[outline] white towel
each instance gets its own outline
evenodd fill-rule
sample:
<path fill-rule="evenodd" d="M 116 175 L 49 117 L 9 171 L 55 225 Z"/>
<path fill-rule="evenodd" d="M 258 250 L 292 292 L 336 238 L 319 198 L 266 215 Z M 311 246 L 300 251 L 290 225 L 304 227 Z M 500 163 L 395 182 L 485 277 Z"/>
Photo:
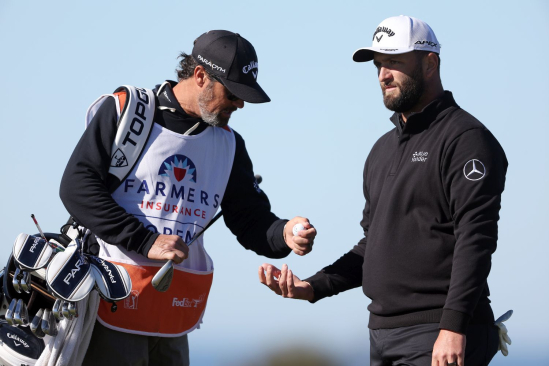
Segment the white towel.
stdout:
<path fill-rule="evenodd" d="M 91 337 L 97 316 L 100 299 L 98 293 L 94 290 L 84 299 L 77 303 L 78 317 L 70 321 L 63 319 L 59 324 L 58 334 L 50 339 L 40 357 L 35 364 L 37 366 L 66 366 L 81 365 L 87 350 Z"/>

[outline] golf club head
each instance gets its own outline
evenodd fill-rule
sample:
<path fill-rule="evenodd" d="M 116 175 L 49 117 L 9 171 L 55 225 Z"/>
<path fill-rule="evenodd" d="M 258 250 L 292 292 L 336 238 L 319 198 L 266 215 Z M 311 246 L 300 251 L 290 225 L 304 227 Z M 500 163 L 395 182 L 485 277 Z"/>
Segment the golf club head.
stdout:
<path fill-rule="evenodd" d="M 52 308 L 52 313 L 53 313 L 56 320 L 61 321 L 63 318 L 62 310 L 63 300 L 57 298 Z"/>
<path fill-rule="evenodd" d="M 22 276 L 20 282 L 20 286 L 22 290 L 26 293 L 30 293 L 31 289 L 31 272 L 29 271 L 22 271 Z"/>
<path fill-rule="evenodd" d="M 119 301 L 125 299 L 130 295 L 132 287 L 131 279 L 125 268 L 120 265 L 115 264 L 96 256 L 88 255 L 87 258 L 89 260 L 92 272 L 95 279 L 95 287 L 102 298 L 110 302 Z"/>
<path fill-rule="evenodd" d="M 68 320 L 72 320 L 71 315 L 68 308 L 69 302 L 64 301 L 62 307 L 62 311 L 63 317 L 64 317 Z"/>
<path fill-rule="evenodd" d="M 156 273 L 151 282 L 153 288 L 160 292 L 164 292 L 168 290 L 171 284 L 173 278 L 173 274 L 174 268 L 172 260 L 169 260 L 162 266 L 160 270 Z"/>
<path fill-rule="evenodd" d="M 22 303 L 21 310 L 21 318 L 23 323 L 22 325 L 26 327 L 27 326 L 30 324 L 29 314 L 28 312 L 27 303 L 26 305 L 23 301 Z"/>
<path fill-rule="evenodd" d="M 12 282 L 14 288 L 17 293 L 21 293 L 21 288 L 20 284 L 21 272 L 20 268 L 16 268 Z"/>
<path fill-rule="evenodd" d="M 39 237 L 22 233 L 16 238 L 13 248 L 13 252 L 14 260 L 23 268 L 30 270 L 34 270 L 45 267 L 47 264 L 54 251 L 47 241 L 40 237 Z"/>
<path fill-rule="evenodd" d="M 17 299 L 14 298 L 10 303 L 10 304 L 7 311 L 6 310 L 5 319 L 9 325 L 15 325 L 14 322 L 14 314 L 17 304 Z"/>
<path fill-rule="evenodd" d="M 50 336 L 55 337 L 58 333 L 58 329 L 56 320 L 52 313 L 51 312 L 49 316 L 50 320 Z"/>
<path fill-rule="evenodd" d="M 22 325 L 23 323 L 21 317 L 21 311 L 22 299 L 18 299 L 20 300 L 17 300 L 15 309 L 13 313 L 13 321 L 16 326 Z"/>
<path fill-rule="evenodd" d="M 48 335 L 53 336 L 57 335 L 57 330 L 55 318 L 51 312 L 47 309 L 45 309 L 42 318 L 41 325 L 41 329 L 44 333 Z"/>
<path fill-rule="evenodd" d="M 32 320 L 30 324 L 30 328 L 33 333 L 34 334 L 39 338 L 43 338 L 45 335 L 41 327 L 42 318 L 44 310 L 44 309 L 40 308 Z"/>
<path fill-rule="evenodd" d="M 15 310 L 13 314 L 13 322 L 18 326 L 27 326 L 28 324 L 28 312 L 27 308 L 22 299 L 18 299 Z"/>
<path fill-rule="evenodd" d="M 69 245 L 66 250 L 55 255 L 48 265 L 46 272 L 46 281 L 49 289 L 55 297 L 68 301 L 79 301 L 85 298 L 91 291 L 96 283 L 91 271 L 90 265 L 85 257 L 81 254 L 76 245 Z"/>
<path fill-rule="evenodd" d="M 70 302 L 68 306 L 68 307 L 69 312 L 72 320 L 72 318 L 76 318 L 78 317 L 78 313 L 77 306 L 75 302 Z"/>

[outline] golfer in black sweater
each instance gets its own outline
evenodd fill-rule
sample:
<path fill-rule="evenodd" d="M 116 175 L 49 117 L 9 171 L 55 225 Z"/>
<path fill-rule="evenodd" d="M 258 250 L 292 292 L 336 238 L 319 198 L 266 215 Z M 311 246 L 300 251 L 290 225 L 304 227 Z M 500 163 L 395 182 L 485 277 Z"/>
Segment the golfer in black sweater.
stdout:
<path fill-rule="evenodd" d="M 316 301 L 359 286 L 372 301 L 368 308 L 370 316 L 371 365 L 460 365 L 487 365 L 498 350 L 498 334 L 490 304 L 487 280 L 491 265 L 491 256 L 496 248 L 501 195 L 504 189 L 507 161 L 503 149 L 484 125 L 457 105 L 451 93 L 443 89 L 440 77 L 440 46 L 431 28 L 420 20 L 404 16 L 385 19 L 374 32 L 373 46 L 357 50 L 352 57 L 357 62 L 373 61 L 377 69 L 385 106 L 396 113 L 390 118 L 395 127 L 377 141 L 366 160 L 363 186 L 366 202 L 361 223 L 365 235 L 353 248 L 334 263 L 302 281 L 284 265 L 281 270 L 267 263 L 259 268 L 260 281 L 277 293 L 285 297 Z"/>

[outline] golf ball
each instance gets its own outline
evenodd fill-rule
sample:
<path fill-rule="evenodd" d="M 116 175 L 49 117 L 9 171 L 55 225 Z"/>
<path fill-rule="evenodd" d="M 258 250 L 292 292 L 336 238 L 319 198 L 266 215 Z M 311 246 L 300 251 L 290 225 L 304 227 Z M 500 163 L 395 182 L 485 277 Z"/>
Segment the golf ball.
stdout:
<path fill-rule="evenodd" d="M 298 233 L 298 232 L 305 229 L 303 225 L 299 223 L 295 225 L 294 224 L 293 230 L 292 228 L 293 234 L 295 237 Z"/>

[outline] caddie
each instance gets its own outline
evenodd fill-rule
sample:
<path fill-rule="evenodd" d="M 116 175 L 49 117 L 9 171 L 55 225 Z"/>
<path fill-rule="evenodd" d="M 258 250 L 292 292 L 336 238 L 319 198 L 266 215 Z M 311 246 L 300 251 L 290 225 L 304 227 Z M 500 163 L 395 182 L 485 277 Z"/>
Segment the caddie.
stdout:
<path fill-rule="evenodd" d="M 187 334 L 197 328 L 202 321 L 213 276 L 213 263 L 205 248 L 203 236 L 187 247 L 192 238 L 203 230 L 218 210 L 222 209 L 225 223 L 243 247 L 270 258 L 282 258 L 292 252 L 303 256 L 311 251 L 316 231 L 306 218 L 281 219 L 271 212 L 269 200 L 254 178 L 253 167 L 242 137 L 228 125 L 233 113 L 244 107 L 245 103 L 264 103 L 271 101 L 257 82 L 258 60 L 253 45 L 239 34 L 223 30 L 212 30 L 195 39 L 192 55 L 183 53 L 177 71 L 178 81 L 165 81 L 151 90 L 126 86 L 117 89 L 113 94 L 100 97 L 89 109 L 87 117 L 88 126 L 69 160 L 61 182 L 60 197 L 75 221 L 93 233 L 86 242 L 86 251 L 125 267 L 130 274 L 133 286 L 131 295 L 112 313 L 110 304 L 102 301 L 83 365 L 189 365 Z M 175 267 L 172 284 L 166 292 L 160 292 L 151 287 L 151 278 L 167 260 L 173 260 Z M 306 229 L 294 237 L 292 226 L 302 223 Z"/>

